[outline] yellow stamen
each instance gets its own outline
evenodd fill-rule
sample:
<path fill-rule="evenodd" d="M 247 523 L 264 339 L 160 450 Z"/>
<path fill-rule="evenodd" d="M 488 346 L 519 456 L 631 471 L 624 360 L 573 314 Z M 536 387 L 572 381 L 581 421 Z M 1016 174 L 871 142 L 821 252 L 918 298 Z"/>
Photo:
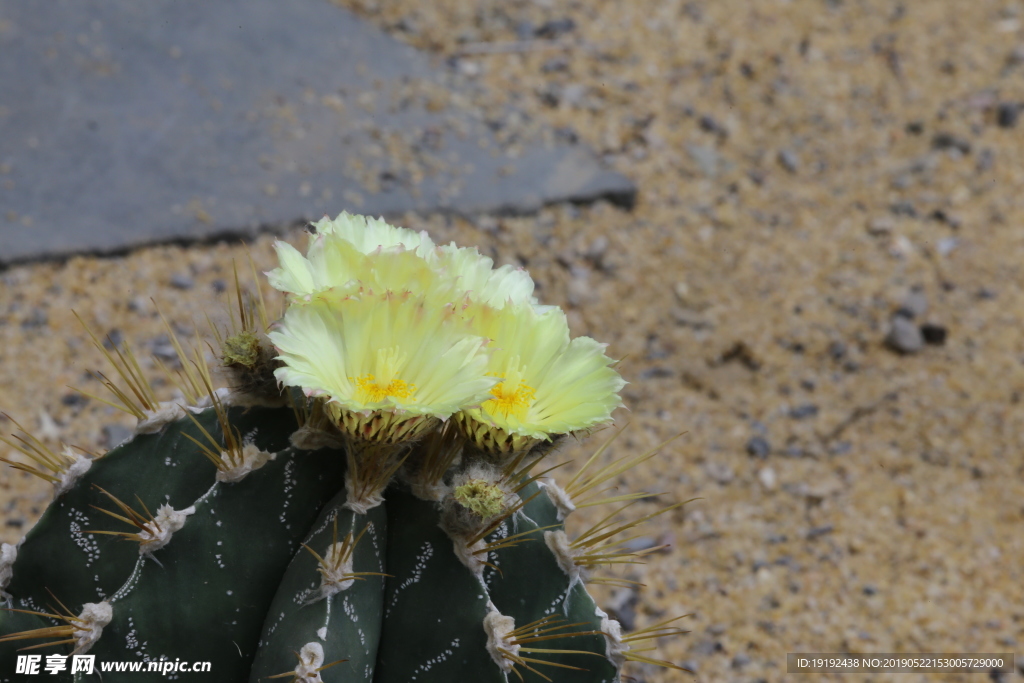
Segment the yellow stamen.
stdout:
<path fill-rule="evenodd" d="M 524 420 L 531 403 L 535 398 L 535 393 L 533 388 L 527 385 L 525 381 L 521 381 L 515 389 L 506 388 L 507 382 L 502 382 L 492 388 L 491 393 L 496 398 L 485 401 L 481 406 L 485 411 L 492 414 L 500 414 L 507 418 L 511 415 L 520 420 Z"/>
<path fill-rule="evenodd" d="M 365 403 L 374 403 L 383 401 L 389 397 L 414 400 L 413 395 L 416 388 L 414 384 L 408 384 L 402 379 L 393 379 L 386 385 L 376 381 L 375 375 L 366 375 L 358 378 L 350 378 L 358 385 L 360 393 L 359 400 Z"/>

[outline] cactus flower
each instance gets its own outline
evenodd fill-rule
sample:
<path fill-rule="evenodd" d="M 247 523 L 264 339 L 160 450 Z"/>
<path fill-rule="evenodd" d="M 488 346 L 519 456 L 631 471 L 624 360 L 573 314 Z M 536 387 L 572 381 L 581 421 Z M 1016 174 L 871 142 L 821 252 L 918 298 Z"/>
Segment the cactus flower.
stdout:
<path fill-rule="evenodd" d="M 618 393 L 625 383 L 611 365 L 613 361 L 604 354 L 605 346 L 588 337 L 580 337 L 570 340 L 566 318 L 560 309 L 539 310 L 532 305 L 519 305 L 496 310 L 483 307 L 476 310 L 472 322 L 475 331 L 491 340 L 493 348 L 488 365 L 488 374 L 501 380 L 491 390 L 489 398 L 477 408 L 470 408 L 459 414 L 459 423 L 470 438 L 487 450 L 518 450 L 553 436 L 587 428 L 610 421 L 612 411 L 621 404 Z"/>
<path fill-rule="evenodd" d="M 284 364 L 274 374 L 282 384 L 301 387 L 307 395 L 323 397 L 337 417 L 343 413 L 369 416 L 381 412 L 404 416 L 426 416 L 444 419 L 467 405 L 477 405 L 487 397 L 496 380 L 485 375 L 486 364 L 485 339 L 471 335 L 464 324 L 454 315 L 452 306 L 434 307 L 409 293 L 360 294 L 340 299 L 313 298 L 307 305 L 289 307 L 280 323 L 268 334 Z"/>

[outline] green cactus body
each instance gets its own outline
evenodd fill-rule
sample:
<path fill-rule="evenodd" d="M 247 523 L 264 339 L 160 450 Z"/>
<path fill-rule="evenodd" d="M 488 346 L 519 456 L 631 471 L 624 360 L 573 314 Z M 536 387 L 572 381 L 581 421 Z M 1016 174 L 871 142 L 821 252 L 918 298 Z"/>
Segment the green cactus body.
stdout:
<path fill-rule="evenodd" d="M 387 539 L 387 512 L 384 506 L 375 507 L 363 516 L 344 508 L 347 496 L 343 490 L 325 506 L 303 543 L 318 556 L 303 547 L 297 551 L 279 585 L 265 620 L 258 653 L 249 678 L 253 683 L 296 667 L 296 653 L 309 643 L 318 643 L 323 650 L 324 664 L 345 660 L 323 674 L 328 679 L 373 682 L 383 615 L 385 554 Z M 355 540 L 350 563 L 339 561 L 332 549 L 336 545 L 338 534 L 347 535 L 349 540 Z M 326 576 L 320 569 L 348 569 Z"/>
<path fill-rule="evenodd" d="M 596 341 L 569 338 L 566 322 L 535 303 L 521 271 L 498 269 L 475 251 L 434 248 L 427 237 L 372 222 L 348 224 L 340 218 L 314 239 L 308 260 L 280 246 L 283 268 L 270 273 L 273 285 L 294 296 L 289 310 L 269 333 L 265 310 L 247 311 L 238 292 L 241 326 L 228 340 L 245 340 L 245 352 L 260 363 L 239 363 L 238 349 L 228 343 L 220 366 L 234 376 L 233 391 L 215 390 L 201 355 L 183 361 L 182 392 L 201 408 L 158 404 L 127 348 L 115 364 L 132 391 L 114 394 L 141 423 L 134 438 L 95 460 L 56 455 L 31 438 L 14 447 L 39 465 L 31 470 L 55 484 L 55 500 L 18 546 L 0 546 L 0 680 L 19 681 L 14 668 L 19 654 L 95 654 L 96 673 L 57 674 L 52 680 L 155 681 L 430 683 L 466 680 L 482 683 L 546 678 L 564 683 L 613 683 L 629 655 L 618 630 L 587 593 L 563 527 L 563 514 L 530 473 L 562 433 L 608 421 L 622 383 Z M 488 370 L 484 339 L 512 334 L 523 325 L 533 330 L 520 351 Z M 405 286 L 427 289 L 437 301 L 382 284 L 384 275 Z M 474 303 L 453 285 L 465 279 L 490 303 Z M 145 665 L 141 670 L 103 670 L 111 661 Z M 533 403 L 543 406 L 542 418 L 530 418 Z M 561 431 L 548 432 L 545 420 L 555 420 Z M 208 662 L 201 672 L 178 667 Z M 530 369 L 545 366 L 553 379 Z"/>

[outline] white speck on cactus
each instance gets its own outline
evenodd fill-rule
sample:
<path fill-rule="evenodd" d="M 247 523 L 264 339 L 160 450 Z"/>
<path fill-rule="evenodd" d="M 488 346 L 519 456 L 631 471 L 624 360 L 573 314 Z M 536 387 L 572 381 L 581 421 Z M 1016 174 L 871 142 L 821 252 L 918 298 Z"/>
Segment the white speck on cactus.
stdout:
<path fill-rule="evenodd" d="M 9 601 L 10 597 L 4 590 L 9 583 L 13 575 L 13 567 L 17 554 L 17 548 L 13 545 L 5 543 L 0 544 L 0 599 L 5 602 Z"/>
<path fill-rule="evenodd" d="M 489 553 L 476 553 L 487 545 L 483 539 L 477 541 L 471 545 L 467 544 L 465 539 L 458 536 L 453 536 L 453 545 L 456 556 L 481 582 L 485 565 Z"/>
<path fill-rule="evenodd" d="M 321 640 L 326 641 L 327 629 L 326 627 L 322 627 L 316 631 L 317 636 L 321 639 Z"/>
<path fill-rule="evenodd" d="M 514 666 L 513 659 L 518 657 L 521 646 L 513 642 L 514 638 L 515 622 L 513 617 L 500 614 L 496 611 L 490 611 L 484 618 L 483 626 L 488 636 L 487 649 L 493 660 L 501 670 L 507 674 Z M 504 654 L 499 650 L 505 650 L 509 655 Z"/>
<path fill-rule="evenodd" d="M 346 547 L 344 543 L 339 542 L 331 545 L 324 557 L 324 562 L 320 564 L 321 582 L 318 590 L 315 595 L 308 598 L 305 603 L 309 604 L 323 600 L 347 589 L 355 583 L 355 579 L 351 577 L 353 570 L 353 557 L 351 552 L 345 553 Z"/>
<path fill-rule="evenodd" d="M 538 481 L 538 485 L 545 491 L 548 497 L 556 508 L 558 512 L 556 517 L 560 521 L 564 521 L 576 508 L 570 497 L 553 479 L 547 478 L 542 481 Z"/>
<path fill-rule="evenodd" d="M 252 443 L 247 443 L 241 451 L 242 459 L 241 463 L 233 464 L 228 470 L 218 470 L 216 477 L 217 481 L 224 483 L 234 483 L 241 480 L 250 473 L 262 467 L 269 461 L 275 459 L 277 454 L 261 450 Z M 225 462 L 231 462 L 225 453 L 222 457 Z"/>
<path fill-rule="evenodd" d="M 112 619 L 113 610 L 110 603 L 105 601 L 98 603 L 84 603 L 82 613 L 75 619 L 76 646 L 72 654 L 82 654 L 88 651 L 99 639 L 102 634 L 103 628 L 109 624 Z"/>
<path fill-rule="evenodd" d="M 323 683 L 318 670 L 323 665 L 324 659 L 323 647 L 319 643 L 311 642 L 303 646 L 299 653 L 299 662 L 294 671 L 296 679 L 305 683 Z"/>
<path fill-rule="evenodd" d="M 156 410 L 150 411 L 145 411 L 147 417 L 138 421 L 135 430 L 135 435 L 156 433 L 162 429 L 167 425 L 185 417 L 185 412 L 182 406 L 175 402 L 165 402 L 158 404 Z"/>
<path fill-rule="evenodd" d="M 196 509 L 193 505 L 178 512 L 169 505 L 165 504 L 160 506 L 153 520 L 145 524 L 143 529 L 139 532 L 140 544 L 140 554 L 148 556 L 167 545 L 173 534 L 183 527 L 188 516 L 195 513 Z"/>
<path fill-rule="evenodd" d="M 416 559 L 416 563 L 410 576 L 402 581 L 396 588 L 392 596 L 391 602 L 388 606 L 385 613 L 385 618 L 389 617 L 392 610 L 396 605 L 402 590 L 409 586 L 417 583 L 421 580 L 423 572 L 429 560 L 434 554 L 434 549 L 431 543 L 425 541 L 419 554 Z"/>
<path fill-rule="evenodd" d="M 54 498 L 58 497 L 69 490 L 76 484 L 80 477 L 88 471 L 92 464 L 92 458 L 73 451 L 70 446 L 65 446 L 63 454 L 65 457 L 71 459 L 71 464 L 61 472 L 59 481 L 54 482 L 55 491 Z"/>
<path fill-rule="evenodd" d="M 576 564 L 573 552 L 567 536 L 564 531 L 559 529 L 552 531 L 545 531 L 544 536 L 545 542 L 554 555 L 559 566 L 563 571 L 571 580 L 570 587 L 581 580 L 581 568 Z"/>
<path fill-rule="evenodd" d="M 601 618 L 601 632 L 603 633 L 606 643 L 606 657 L 617 667 L 622 667 L 626 660 L 625 652 L 630 649 L 628 644 L 622 641 L 622 631 L 620 623 L 613 619 L 611 619 L 598 607 L 595 612 L 597 616 Z"/>

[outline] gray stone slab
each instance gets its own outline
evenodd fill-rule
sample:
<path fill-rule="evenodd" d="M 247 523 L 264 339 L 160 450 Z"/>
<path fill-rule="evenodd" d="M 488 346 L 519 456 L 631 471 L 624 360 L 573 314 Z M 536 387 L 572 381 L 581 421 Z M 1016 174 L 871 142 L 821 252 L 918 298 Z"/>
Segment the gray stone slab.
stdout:
<path fill-rule="evenodd" d="M 602 167 L 592 153 L 512 110 L 485 111 L 472 88 L 444 67 L 324 0 L 219 0 L 210 3 L 163 0 L 0 0 L 0 263 L 86 252 L 114 252 L 144 244 L 243 233 L 347 210 L 378 215 L 405 211 L 528 212 L 552 201 L 584 201 L 601 196 L 629 205 L 636 192 L 627 179 Z"/>

